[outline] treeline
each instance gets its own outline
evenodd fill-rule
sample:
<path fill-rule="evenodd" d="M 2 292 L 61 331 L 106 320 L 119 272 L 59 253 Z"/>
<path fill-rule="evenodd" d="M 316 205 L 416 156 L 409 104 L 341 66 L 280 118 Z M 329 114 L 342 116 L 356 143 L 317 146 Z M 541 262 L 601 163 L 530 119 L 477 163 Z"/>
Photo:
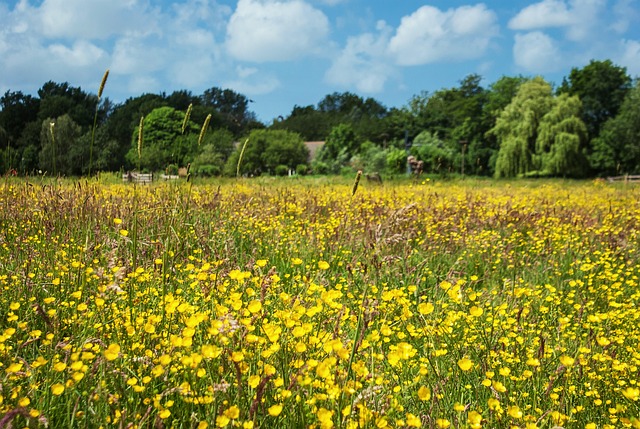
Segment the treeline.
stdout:
<path fill-rule="evenodd" d="M 416 95 L 402 108 L 387 108 L 376 100 L 347 92 L 326 95 L 317 105 L 294 106 L 290 114 L 266 125 L 257 121 L 247 97 L 231 90 L 214 87 L 199 95 L 183 90 L 168 94 L 145 94 L 117 104 L 65 83 L 46 82 L 34 97 L 18 91 L 7 91 L 0 100 L 0 171 L 19 174 L 84 175 L 99 171 L 123 171 L 132 170 L 176 172 L 178 168 L 191 164 L 193 173 L 201 176 L 230 175 L 286 174 L 290 170 L 327 174 L 356 169 L 394 174 L 406 171 L 408 154 L 423 162 L 425 173 L 446 174 L 463 171 L 467 174 L 503 177 L 542 176 L 587 177 L 640 172 L 640 85 L 632 80 L 624 68 L 607 61 L 594 61 L 582 68 L 574 68 L 557 89 L 540 77 L 506 76 L 483 88 L 480 75 L 468 75 L 456 87 Z M 311 162 L 304 141 L 326 141 Z"/>

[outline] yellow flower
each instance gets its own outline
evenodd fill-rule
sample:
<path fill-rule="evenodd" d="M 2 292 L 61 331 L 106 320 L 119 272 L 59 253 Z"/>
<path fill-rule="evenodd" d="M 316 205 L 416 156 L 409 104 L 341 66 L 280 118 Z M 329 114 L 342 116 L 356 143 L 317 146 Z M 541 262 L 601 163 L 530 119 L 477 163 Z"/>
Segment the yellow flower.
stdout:
<path fill-rule="evenodd" d="M 238 418 L 240 413 L 239 409 L 238 407 L 234 405 L 224 411 L 224 415 L 233 420 Z"/>
<path fill-rule="evenodd" d="M 106 350 L 104 350 L 104 354 L 105 358 L 109 361 L 112 361 L 118 358 L 120 351 L 120 346 L 117 344 L 110 344 Z"/>
<path fill-rule="evenodd" d="M 121 229 L 119 232 L 122 236 L 127 237 L 128 235 L 128 231 L 124 229 Z"/>
<path fill-rule="evenodd" d="M 22 363 L 13 363 L 6 368 L 5 371 L 8 374 L 16 373 L 18 372 L 22 369 L 23 365 Z"/>
<path fill-rule="evenodd" d="M 330 266 L 326 261 L 322 260 L 318 262 L 318 266 L 321 270 L 325 270 L 329 269 Z"/>
<path fill-rule="evenodd" d="M 433 312 L 434 310 L 434 305 L 431 303 L 427 303 L 423 302 L 418 305 L 418 310 L 421 315 L 427 315 Z"/>
<path fill-rule="evenodd" d="M 482 425 L 482 418 L 481 414 L 475 411 L 470 411 L 467 417 L 467 421 L 469 425 L 472 429 L 477 429 L 481 427 Z"/>
<path fill-rule="evenodd" d="M 255 389 L 259 384 L 261 379 L 261 377 L 257 375 L 253 375 L 249 377 L 248 383 L 250 387 Z"/>
<path fill-rule="evenodd" d="M 522 412 L 518 406 L 509 406 L 507 412 L 508 415 L 515 419 L 519 419 L 522 418 L 523 413 Z"/>
<path fill-rule="evenodd" d="M 418 428 L 422 426 L 420 418 L 410 413 L 409 412 L 406 416 L 406 425 L 410 427 L 418 427 Z"/>
<path fill-rule="evenodd" d="M 425 386 L 421 386 L 418 391 L 418 395 L 419 399 L 423 401 L 427 401 L 431 399 L 431 392 L 429 388 Z"/>
<path fill-rule="evenodd" d="M 223 415 L 220 415 L 216 417 L 216 426 L 220 428 L 222 428 L 228 425 L 230 421 L 230 420 L 227 416 Z"/>
<path fill-rule="evenodd" d="M 565 355 L 561 356 L 559 360 L 560 360 L 561 364 L 567 367 L 568 367 L 572 366 L 575 363 L 575 359 L 569 356 Z"/>
<path fill-rule="evenodd" d="M 116 225 L 118 225 L 122 224 L 122 219 L 118 218 L 114 218 L 113 220 Z"/>
<path fill-rule="evenodd" d="M 441 429 L 445 429 L 450 427 L 450 424 L 449 420 L 440 418 L 438 419 L 436 419 L 436 423 L 437 427 Z"/>
<path fill-rule="evenodd" d="M 467 371 L 471 370 L 473 366 L 473 362 L 469 359 L 466 357 L 464 357 L 458 361 L 458 365 L 461 370 L 466 372 Z"/>
<path fill-rule="evenodd" d="M 471 316 L 478 317 L 482 315 L 483 313 L 483 309 L 480 307 L 476 306 L 472 306 L 469 310 L 469 312 Z"/>
<path fill-rule="evenodd" d="M 61 384 L 58 383 L 51 386 L 51 391 L 53 395 L 57 396 L 61 395 L 64 391 L 65 390 L 65 386 L 62 384 Z"/>
<path fill-rule="evenodd" d="M 625 390 L 621 391 L 623 395 L 628 399 L 632 401 L 636 401 L 639 399 L 640 395 L 640 388 L 628 386 Z"/>
<path fill-rule="evenodd" d="M 247 309 L 248 307 L 249 312 L 253 314 L 260 312 L 262 309 L 262 303 L 258 300 L 254 300 L 249 303 Z"/>
<path fill-rule="evenodd" d="M 268 408 L 268 414 L 273 417 L 277 417 L 281 413 L 283 408 L 281 404 L 276 404 Z"/>
<path fill-rule="evenodd" d="M 323 407 L 322 407 L 316 412 L 317 417 L 321 424 L 322 429 L 323 428 L 329 428 L 333 427 L 333 423 L 332 419 L 333 415 L 333 411 L 328 410 Z"/>
<path fill-rule="evenodd" d="M 256 265 L 259 267 L 263 267 L 267 264 L 267 260 L 263 259 L 261 259 L 256 261 Z"/>

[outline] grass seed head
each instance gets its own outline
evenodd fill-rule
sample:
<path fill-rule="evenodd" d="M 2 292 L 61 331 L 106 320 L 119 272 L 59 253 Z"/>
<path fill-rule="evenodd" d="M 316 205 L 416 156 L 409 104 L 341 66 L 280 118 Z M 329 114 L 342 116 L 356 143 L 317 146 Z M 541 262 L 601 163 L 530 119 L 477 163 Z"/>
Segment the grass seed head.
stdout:
<path fill-rule="evenodd" d="M 141 156 L 143 137 L 144 117 L 145 116 L 141 116 L 140 123 L 139 121 L 138 139 L 138 143 L 137 147 L 138 157 L 140 160 Z"/>
<path fill-rule="evenodd" d="M 190 119 L 191 114 L 193 106 L 193 105 L 194 104 L 190 103 L 185 114 L 185 115 L 181 129 L 181 134 L 184 134 L 186 129 L 186 127 Z"/>
<path fill-rule="evenodd" d="M 104 74 L 101 81 L 98 92 L 98 100 L 100 100 L 106 83 L 109 75 L 109 69 L 107 69 Z"/>

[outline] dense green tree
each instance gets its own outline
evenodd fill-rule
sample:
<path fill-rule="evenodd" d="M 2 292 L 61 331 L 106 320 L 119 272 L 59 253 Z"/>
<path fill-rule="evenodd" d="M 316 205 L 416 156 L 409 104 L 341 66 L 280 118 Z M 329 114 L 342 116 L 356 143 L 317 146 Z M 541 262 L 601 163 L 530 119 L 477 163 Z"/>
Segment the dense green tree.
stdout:
<path fill-rule="evenodd" d="M 586 140 L 586 130 L 584 124 L 579 117 L 580 103 L 578 97 L 561 96 L 554 99 L 550 84 L 539 76 L 522 84 L 512 102 L 505 108 L 497 119 L 496 124 L 488 133 L 495 135 L 500 145 L 496 163 L 495 176 L 500 177 L 513 177 L 532 173 L 548 175 L 577 176 L 583 174 L 585 167 L 583 151 Z"/>
<path fill-rule="evenodd" d="M 637 81 L 635 86 L 630 90 L 620 108 L 617 116 L 607 121 L 602 128 L 600 135 L 593 142 L 592 164 L 600 174 L 623 174 L 640 173 L 640 81 Z"/>
<path fill-rule="evenodd" d="M 109 151 L 114 155 L 113 165 L 118 169 L 124 166 L 127 170 L 137 165 L 137 162 L 131 165 L 125 156 L 131 148 L 132 134 L 136 133 L 139 123 L 141 117 L 149 115 L 154 109 L 168 105 L 166 101 L 162 96 L 154 94 L 145 94 L 134 98 L 130 98 L 120 105 L 116 106 L 110 116 L 106 125 L 106 138 L 103 144 L 109 143 L 110 147 Z"/>
<path fill-rule="evenodd" d="M 580 118 L 581 104 L 579 97 L 563 94 L 554 98 L 552 107 L 542 118 L 538 127 L 538 133 L 536 141 L 536 155 L 533 162 L 543 173 L 558 176 L 581 177 L 587 172 L 588 163 L 584 153 L 587 141 L 587 127 Z"/>
<path fill-rule="evenodd" d="M 516 95 L 496 120 L 496 124 L 488 133 L 495 135 L 500 146 L 497 158 L 495 176 L 500 177 L 513 177 L 527 173 L 536 169 L 533 162 L 538 127 L 542 118 L 551 108 L 553 101 L 551 85 L 539 76 L 520 86 Z"/>
<path fill-rule="evenodd" d="M 582 118 L 587 127 L 590 140 L 598 136 L 602 125 L 609 119 L 615 117 L 627 93 L 631 87 L 632 81 L 627 73 L 626 68 L 615 65 L 609 60 L 599 61 L 593 60 L 581 69 L 573 68 L 568 77 L 563 80 L 562 84 L 558 89 L 558 93 L 566 93 L 579 96 L 582 102 Z"/>
<path fill-rule="evenodd" d="M 413 144 L 411 148 L 411 154 L 419 160 L 424 162 L 423 172 L 427 173 L 444 173 L 453 170 L 455 164 L 457 151 L 450 145 L 448 145 L 435 134 L 429 131 L 423 131 L 413 140 Z"/>
<path fill-rule="evenodd" d="M 286 130 L 300 134 L 305 141 L 324 141 L 329 133 L 334 124 L 334 118 L 321 111 L 316 109 L 313 105 L 301 106 L 295 105 L 288 117 L 274 121 L 270 128 L 276 130 Z"/>
<path fill-rule="evenodd" d="M 48 172 L 49 175 L 76 175 L 80 173 L 79 169 L 82 163 L 78 163 L 77 154 L 72 151 L 77 139 L 81 136 L 81 127 L 73 121 L 70 115 L 66 114 L 55 119 L 46 119 L 42 121 L 40 134 L 41 142 L 41 149 L 39 159 L 39 165 L 42 170 Z"/>
<path fill-rule="evenodd" d="M 98 100 L 97 95 L 88 94 L 79 87 L 70 86 L 67 82 L 63 83 L 57 83 L 50 81 L 44 84 L 38 91 L 40 102 L 38 117 L 41 121 L 47 118 L 56 118 L 63 115 L 68 114 L 75 123 L 80 126 L 83 131 L 92 126 Z"/>
<path fill-rule="evenodd" d="M 309 154 L 303 140 L 299 134 L 283 130 L 253 130 L 249 135 L 246 146 L 239 147 L 228 160 L 225 169 L 225 174 L 232 176 L 236 174 L 237 166 L 240 162 L 240 175 L 248 175 L 275 174 L 277 166 L 285 166 L 289 169 L 294 169 L 299 165 L 307 163 Z"/>
<path fill-rule="evenodd" d="M 204 91 L 200 98 L 202 106 L 214 109 L 215 115 L 212 125 L 216 128 L 225 128 L 237 135 L 249 128 L 256 128 L 258 125 L 254 113 L 249 110 L 248 107 L 250 100 L 245 96 L 230 89 L 225 89 L 213 87 Z"/>
<path fill-rule="evenodd" d="M 348 160 L 357 153 L 361 142 L 358 136 L 350 124 L 343 123 L 333 127 L 326 140 L 324 145 L 317 155 L 317 160 L 321 162 L 332 163 L 336 161 L 340 154 L 342 159 Z"/>
<path fill-rule="evenodd" d="M 20 91 L 15 92 L 7 91 L 0 99 L 0 126 L 5 130 L 8 141 L 10 145 L 14 146 L 19 138 L 26 124 L 37 120 L 40 103 L 40 100 L 29 95 L 25 95 Z"/>
<path fill-rule="evenodd" d="M 170 107 L 164 106 L 153 110 L 144 120 L 142 148 L 138 154 L 138 128 L 134 131 L 131 137 L 131 148 L 127 154 L 127 158 L 130 164 L 151 171 L 163 170 L 169 165 L 174 164 L 180 166 L 185 166 L 195 158 L 198 150 L 197 143 L 199 131 L 199 127 L 191 121 L 187 124 L 187 131 L 183 136 L 181 130 L 185 114 Z"/>

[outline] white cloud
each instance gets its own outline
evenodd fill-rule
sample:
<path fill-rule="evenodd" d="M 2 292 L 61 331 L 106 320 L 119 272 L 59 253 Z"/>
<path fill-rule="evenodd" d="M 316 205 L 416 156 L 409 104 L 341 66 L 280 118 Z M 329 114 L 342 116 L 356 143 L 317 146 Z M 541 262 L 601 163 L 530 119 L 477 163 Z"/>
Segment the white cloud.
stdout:
<path fill-rule="evenodd" d="M 348 39 L 346 46 L 335 60 L 330 68 L 326 73 L 325 78 L 328 83 L 348 88 L 354 86 L 361 92 L 370 93 L 376 93 L 383 90 L 385 82 L 394 71 L 390 64 L 390 59 L 385 55 L 390 34 L 392 30 L 383 21 L 379 21 L 377 26 L 378 34 L 366 33 Z"/>
<path fill-rule="evenodd" d="M 66 81 L 89 90 L 97 86 L 105 69 L 110 67 L 112 74 L 109 89 L 115 92 L 120 84 L 120 94 L 131 91 L 172 90 L 166 85 L 180 85 L 186 89 L 201 89 L 219 83 L 213 80 L 220 76 L 222 70 L 230 70 L 228 64 L 222 60 L 221 49 L 214 36 L 215 30 L 224 31 L 231 8 L 217 5 L 216 0 L 189 0 L 173 3 L 164 9 L 148 6 L 150 2 L 143 0 L 93 0 L 89 8 L 85 0 L 44 0 L 39 6 L 33 6 L 26 0 L 21 0 L 12 10 L 0 3 L 0 73 L 2 87 L 16 87 L 32 92 L 47 80 Z M 163 81 L 165 88 L 159 86 Z"/>
<path fill-rule="evenodd" d="M 260 75 L 255 79 L 239 79 L 227 81 L 224 83 L 224 87 L 230 88 L 237 92 L 251 96 L 268 94 L 280 87 L 280 81 L 274 76 L 268 76 Z"/>
<path fill-rule="evenodd" d="M 227 30 L 227 47 L 230 54 L 236 59 L 255 62 L 284 61 L 298 58 L 318 52 L 319 48 L 325 41 L 329 33 L 329 22 L 326 16 L 319 10 L 300 0 L 287 1 L 283 0 L 239 0 L 237 8 L 230 19 Z"/>
<path fill-rule="evenodd" d="M 617 62 L 621 65 L 627 68 L 627 72 L 633 77 L 640 77 L 640 41 L 634 40 L 623 40 L 621 44 L 622 44 L 622 52 Z"/>
<path fill-rule="evenodd" d="M 558 47 L 552 38 L 542 32 L 536 31 L 524 34 L 516 34 L 513 50 L 513 54 L 516 65 L 529 72 L 536 73 L 540 73 L 554 71 L 559 69 L 561 65 L 561 58 Z"/>
<path fill-rule="evenodd" d="M 544 0 L 527 6 L 508 22 L 508 27 L 513 30 L 527 31 L 548 28 L 565 28 L 567 39 L 574 41 L 583 41 L 593 34 L 598 34 L 598 19 L 606 4 L 606 0 L 571 0 L 567 2 L 563 0 Z"/>
<path fill-rule="evenodd" d="M 61 44 L 53 44 L 48 47 L 48 50 L 52 56 L 57 61 L 66 64 L 74 64 L 75 66 L 82 67 L 90 66 L 106 58 L 107 58 L 107 53 L 93 44 L 86 41 L 80 40 L 74 43 L 71 48 Z"/>
<path fill-rule="evenodd" d="M 629 28 L 631 23 L 638 20 L 640 14 L 633 4 L 635 0 L 618 0 L 615 4 L 613 8 L 615 19 L 611 26 L 611 27 L 616 33 L 621 34 L 625 33 Z"/>
<path fill-rule="evenodd" d="M 158 10 L 148 10 L 143 3 L 137 0 L 92 0 L 89 6 L 86 0 L 45 0 L 37 11 L 37 15 L 41 25 L 42 32 L 46 37 L 61 38 L 103 39 L 113 35 L 127 33 L 155 33 L 159 31 L 155 24 L 158 20 Z"/>
<path fill-rule="evenodd" d="M 431 6 L 423 6 L 411 15 L 402 18 L 401 23 L 389 44 L 389 50 L 398 65 L 418 65 L 444 61 L 454 61 L 471 59 L 481 57 L 486 51 L 491 41 L 498 33 L 497 16 L 483 4 L 472 6 L 464 6 L 454 9 L 443 11 Z"/>

